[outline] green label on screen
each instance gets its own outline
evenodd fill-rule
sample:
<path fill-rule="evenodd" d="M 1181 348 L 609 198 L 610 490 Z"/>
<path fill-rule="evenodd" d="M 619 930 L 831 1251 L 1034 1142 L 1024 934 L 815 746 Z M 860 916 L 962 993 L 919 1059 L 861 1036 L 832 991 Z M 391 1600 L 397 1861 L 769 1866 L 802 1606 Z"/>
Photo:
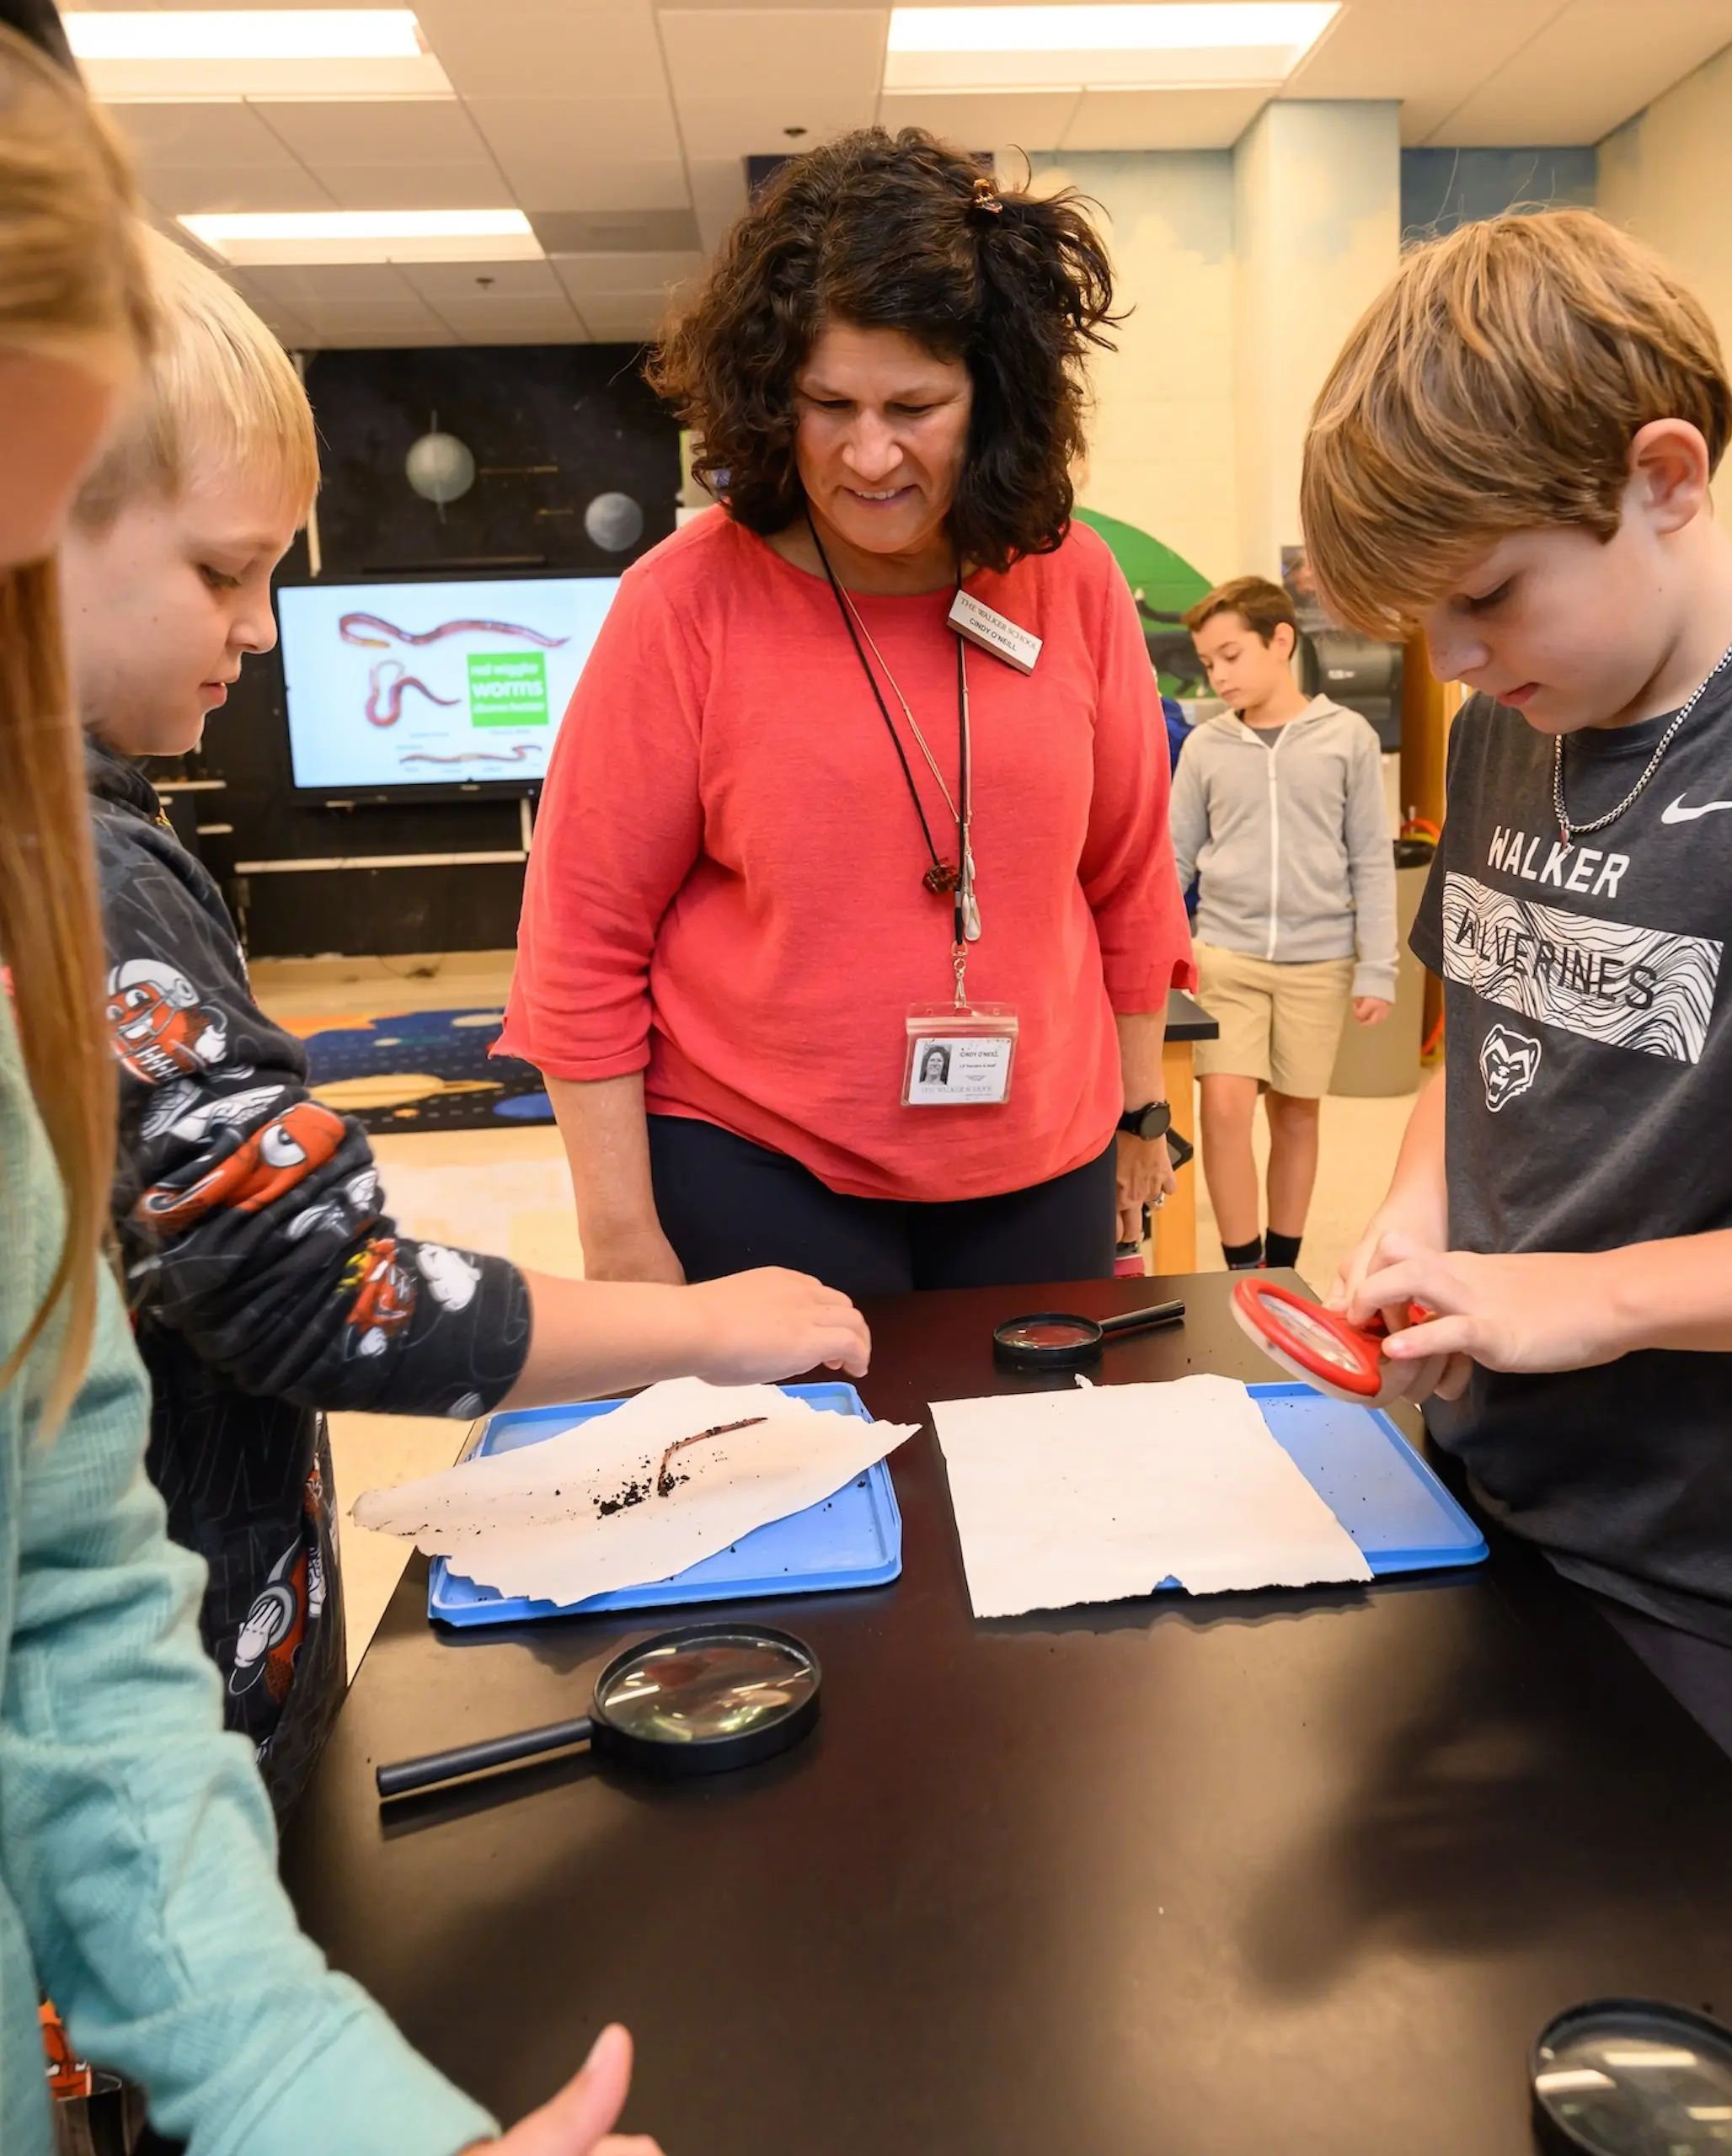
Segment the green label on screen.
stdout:
<path fill-rule="evenodd" d="M 548 724 L 550 718 L 545 654 L 538 651 L 527 654 L 469 654 L 467 657 L 469 704 L 472 725 L 481 727 Z"/>

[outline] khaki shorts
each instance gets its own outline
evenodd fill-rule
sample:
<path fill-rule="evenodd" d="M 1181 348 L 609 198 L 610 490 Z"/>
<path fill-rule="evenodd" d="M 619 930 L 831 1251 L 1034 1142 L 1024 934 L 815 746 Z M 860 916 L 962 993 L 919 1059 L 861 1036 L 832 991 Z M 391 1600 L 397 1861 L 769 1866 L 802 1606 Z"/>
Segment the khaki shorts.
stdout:
<path fill-rule="evenodd" d="M 1199 942 L 1194 947 L 1200 977 L 1198 1000 L 1220 1027 L 1220 1038 L 1195 1045 L 1197 1075 L 1230 1075 L 1254 1078 L 1282 1094 L 1298 1098 L 1317 1098 L 1327 1093 L 1350 1001 L 1355 964 L 1352 958 L 1295 963 L 1278 963 Z"/>

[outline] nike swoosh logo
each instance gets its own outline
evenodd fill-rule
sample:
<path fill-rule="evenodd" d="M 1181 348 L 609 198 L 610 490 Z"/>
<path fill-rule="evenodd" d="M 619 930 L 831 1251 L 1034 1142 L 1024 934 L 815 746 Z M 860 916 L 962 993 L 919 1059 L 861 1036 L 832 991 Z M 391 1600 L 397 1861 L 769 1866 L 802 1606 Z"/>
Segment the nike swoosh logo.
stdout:
<path fill-rule="evenodd" d="M 1661 822 L 1666 825 L 1676 825 L 1692 821 L 1718 810 L 1732 810 L 1732 801 L 1714 801 L 1694 807 L 1685 807 L 1683 796 L 1680 796 L 1662 811 Z"/>

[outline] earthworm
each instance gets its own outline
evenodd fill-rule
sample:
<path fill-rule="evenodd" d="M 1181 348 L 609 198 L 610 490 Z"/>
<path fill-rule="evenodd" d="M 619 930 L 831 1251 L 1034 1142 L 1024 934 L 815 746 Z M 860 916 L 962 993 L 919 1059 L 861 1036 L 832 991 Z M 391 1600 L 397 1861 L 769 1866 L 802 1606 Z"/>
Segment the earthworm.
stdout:
<path fill-rule="evenodd" d="M 401 764 L 421 763 L 450 765 L 478 761 L 503 764 L 517 764 L 540 751 L 542 745 L 539 742 L 518 743 L 511 752 L 490 752 L 472 751 L 450 755 L 439 755 L 425 751 L 408 752 L 398 758 Z"/>
<path fill-rule="evenodd" d="M 762 1423 L 768 1419 L 764 1416 L 757 1416 L 710 1428 L 672 1442 L 663 1453 L 655 1485 L 657 1496 L 666 1497 L 676 1486 L 676 1478 L 671 1474 L 670 1463 L 678 1451 L 702 1441 Z"/>
<path fill-rule="evenodd" d="M 567 637 L 550 638 L 525 626 L 489 620 L 462 619 L 445 622 L 421 633 L 406 630 L 377 616 L 363 612 L 351 612 L 339 618 L 339 634 L 343 641 L 383 650 L 391 640 L 416 647 L 427 645 L 450 636 L 468 632 L 491 633 L 520 639 L 545 648 L 559 648 L 570 640 Z M 365 635 L 355 632 L 365 628 L 380 631 L 383 635 Z"/>
<path fill-rule="evenodd" d="M 436 705 L 451 708 L 461 701 L 457 698 L 444 698 L 433 692 L 420 678 L 408 675 L 399 662 L 393 659 L 375 662 L 369 670 L 369 693 L 364 707 L 366 718 L 376 727 L 387 728 L 396 724 L 400 718 L 402 698 L 412 688 Z"/>

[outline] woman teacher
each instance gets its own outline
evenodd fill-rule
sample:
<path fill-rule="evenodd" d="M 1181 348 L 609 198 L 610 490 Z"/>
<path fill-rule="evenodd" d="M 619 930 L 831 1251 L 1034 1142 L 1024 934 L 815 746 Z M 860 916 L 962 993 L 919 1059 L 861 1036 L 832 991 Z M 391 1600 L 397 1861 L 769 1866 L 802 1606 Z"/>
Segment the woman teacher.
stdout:
<path fill-rule="evenodd" d="M 975 162 L 918 132 L 865 130 L 790 162 L 739 223 L 650 371 L 703 446 L 697 464 L 721 499 L 626 574 L 559 738 L 541 807 L 502 1049 L 543 1071 L 570 1160 L 587 1267 L 592 1277 L 678 1281 L 772 1262 L 802 1269 L 850 1294 L 1110 1275 L 1115 1243 L 1170 1187 L 1161 1061 L 1166 994 L 1193 974 L 1168 830 L 1168 765 L 1160 703 L 1130 592 L 1104 543 L 1072 520 L 1071 466 L 1082 450 L 1082 360 L 1113 321 L 1106 253 L 1076 201 L 997 192 Z"/>

